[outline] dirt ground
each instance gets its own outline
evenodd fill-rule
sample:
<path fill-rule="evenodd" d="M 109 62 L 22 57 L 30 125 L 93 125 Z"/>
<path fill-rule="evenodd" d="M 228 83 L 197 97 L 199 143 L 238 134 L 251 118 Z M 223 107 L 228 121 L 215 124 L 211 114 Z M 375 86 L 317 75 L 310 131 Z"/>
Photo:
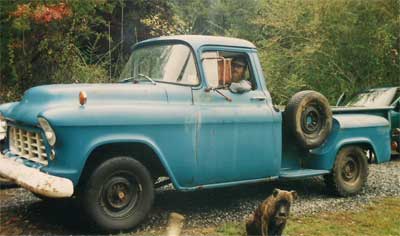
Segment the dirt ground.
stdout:
<path fill-rule="evenodd" d="M 299 193 L 300 199 L 292 209 L 294 214 L 319 212 L 331 209 L 351 210 L 363 205 L 378 197 L 400 196 L 400 157 L 391 162 L 378 165 L 371 165 L 367 186 L 360 195 L 349 198 L 338 198 L 327 194 L 323 181 L 316 179 L 295 180 L 288 182 L 279 181 L 250 185 L 245 185 L 231 188 L 207 190 L 195 192 L 178 192 L 172 189 L 157 192 L 154 207 L 147 220 L 139 227 L 128 234 L 139 235 L 159 234 L 165 230 L 166 222 L 170 212 L 176 211 L 186 216 L 185 230 L 186 234 L 193 232 L 207 235 L 211 228 L 229 221 L 239 222 L 243 220 L 243 216 L 249 213 L 276 187 L 283 189 L 293 189 Z M 0 192 L 0 235 L 76 235 L 99 234 L 95 227 L 89 224 L 76 201 L 68 200 L 62 200 L 44 201 L 36 197 L 28 191 L 22 188 L 2 188 Z"/>

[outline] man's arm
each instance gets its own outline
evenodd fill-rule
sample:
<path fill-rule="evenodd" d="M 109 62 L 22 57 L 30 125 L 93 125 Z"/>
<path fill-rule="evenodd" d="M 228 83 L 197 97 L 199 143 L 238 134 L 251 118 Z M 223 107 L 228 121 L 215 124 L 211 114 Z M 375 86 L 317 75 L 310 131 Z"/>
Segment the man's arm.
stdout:
<path fill-rule="evenodd" d="M 240 82 L 236 83 L 231 83 L 231 84 L 229 88 L 231 92 L 236 93 L 242 93 L 250 91 L 252 89 L 251 82 L 247 80 L 241 80 Z"/>

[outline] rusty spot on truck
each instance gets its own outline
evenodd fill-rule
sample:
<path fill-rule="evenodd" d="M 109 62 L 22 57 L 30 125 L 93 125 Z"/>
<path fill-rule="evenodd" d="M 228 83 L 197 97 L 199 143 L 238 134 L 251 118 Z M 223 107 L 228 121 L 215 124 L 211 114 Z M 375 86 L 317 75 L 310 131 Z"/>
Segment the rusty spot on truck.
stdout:
<path fill-rule="evenodd" d="M 204 186 L 202 185 L 196 187 L 197 190 L 201 190 L 204 189 Z"/>

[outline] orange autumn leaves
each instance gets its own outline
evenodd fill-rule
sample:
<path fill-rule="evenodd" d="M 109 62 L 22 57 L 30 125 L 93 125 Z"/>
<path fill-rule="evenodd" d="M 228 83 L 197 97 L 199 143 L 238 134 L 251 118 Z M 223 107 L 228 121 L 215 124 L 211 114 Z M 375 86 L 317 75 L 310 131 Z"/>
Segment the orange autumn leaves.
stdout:
<path fill-rule="evenodd" d="M 54 5 L 50 5 L 40 4 L 33 7 L 29 4 L 19 4 L 16 10 L 10 13 L 10 15 L 16 18 L 28 18 L 32 19 L 36 23 L 40 23 L 45 24 L 49 23 L 53 21 L 60 20 L 71 15 L 72 13 L 71 8 L 64 3 Z"/>

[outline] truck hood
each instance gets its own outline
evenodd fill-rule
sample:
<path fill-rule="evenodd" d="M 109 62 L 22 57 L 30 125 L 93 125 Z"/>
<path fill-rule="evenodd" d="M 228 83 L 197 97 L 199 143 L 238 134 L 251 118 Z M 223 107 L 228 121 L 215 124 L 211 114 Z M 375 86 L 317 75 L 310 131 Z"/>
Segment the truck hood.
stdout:
<path fill-rule="evenodd" d="M 80 84 L 58 85 L 48 85 L 35 87 L 26 91 L 20 102 L 4 104 L 0 106 L 0 111 L 8 119 L 33 125 L 37 124 L 37 117 L 40 113 L 50 109 L 68 106 L 80 106 L 79 101 L 79 95 L 80 91 L 84 91 L 87 95 L 87 104 L 84 106 L 104 106 L 116 104 L 121 105 L 126 105 L 131 103 L 138 104 L 142 103 L 146 104 L 153 103 L 168 103 L 167 86 L 159 83 L 155 85 L 148 83 L 139 84 L 126 83 L 122 84 Z M 175 88 L 171 93 L 180 93 Z"/>

